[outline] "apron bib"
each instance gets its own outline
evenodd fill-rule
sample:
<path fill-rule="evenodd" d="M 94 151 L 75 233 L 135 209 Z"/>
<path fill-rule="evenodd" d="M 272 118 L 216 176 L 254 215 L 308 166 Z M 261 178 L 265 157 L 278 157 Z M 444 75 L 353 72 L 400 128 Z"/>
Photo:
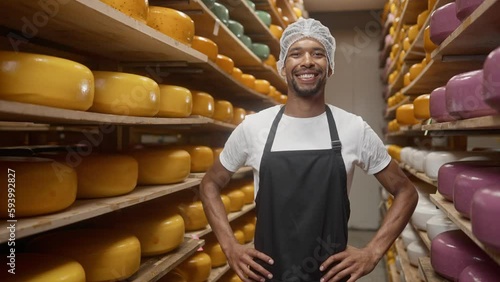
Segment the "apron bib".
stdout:
<path fill-rule="evenodd" d="M 256 201 L 257 220 L 255 238 L 255 248 L 273 258 L 274 262 L 272 266 L 258 260 L 256 260 L 273 274 L 273 279 L 267 281 L 298 282 L 317 282 L 326 272 L 319 271 L 319 267 L 329 256 L 345 250 L 347 242 L 347 224 L 350 214 L 350 207 L 346 184 L 346 171 L 341 152 L 341 146 L 336 127 L 330 108 L 326 105 L 326 111 L 332 143 L 332 149 L 270 152 L 279 123 L 286 107 L 282 107 L 273 122 L 263 153 L 260 169 L 260 181 Z"/>

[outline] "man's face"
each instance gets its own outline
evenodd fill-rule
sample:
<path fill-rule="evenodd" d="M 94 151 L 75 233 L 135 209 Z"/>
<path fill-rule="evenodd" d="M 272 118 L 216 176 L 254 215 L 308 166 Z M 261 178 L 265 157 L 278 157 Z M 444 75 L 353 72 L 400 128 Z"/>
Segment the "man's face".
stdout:
<path fill-rule="evenodd" d="M 292 87 L 294 91 L 298 96 L 305 97 L 316 95 L 323 90 L 326 82 L 326 78 L 330 75 L 330 71 L 326 51 L 321 43 L 315 40 L 308 38 L 304 38 L 291 45 L 286 56 L 286 58 L 282 74 L 286 76 L 288 82 Z"/>

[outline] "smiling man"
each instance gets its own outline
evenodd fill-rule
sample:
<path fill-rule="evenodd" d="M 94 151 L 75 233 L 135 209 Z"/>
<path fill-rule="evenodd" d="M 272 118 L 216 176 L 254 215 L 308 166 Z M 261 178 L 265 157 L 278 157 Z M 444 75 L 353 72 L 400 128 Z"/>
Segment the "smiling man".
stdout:
<path fill-rule="evenodd" d="M 327 28 L 314 19 L 300 19 L 285 30 L 281 39 L 281 50 L 277 68 L 288 83 L 288 99 L 285 106 L 275 106 L 249 116 L 235 129 L 229 138 L 219 158 L 205 176 L 200 186 L 200 195 L 209 222 L 231 266 L 243 281 L 285 281 L 289 282 L 354 281 L 372 271 L 378 262 L 406 225 L 416 205 L 418 196 L 413 185 L 388 154 L 381 140 L 362 118 L 331 105 L 325 104 L 325 81 L 334 73 L 334 59 L 335 41 Z M 349 192 L 356 164 L 368 174 L 374 174 L 383 187 L 394 196 L 394 200 L 380 228 L 365 248 L 358 249 L 347 245 L 347 225 L 350 213 Z M 231 229 L 220 196 L 220 191 L 229 181 L 232 174 L 243 166 L 252 166 L 254 174 L 257 219 L 254 249 L 238 244 Z"/>

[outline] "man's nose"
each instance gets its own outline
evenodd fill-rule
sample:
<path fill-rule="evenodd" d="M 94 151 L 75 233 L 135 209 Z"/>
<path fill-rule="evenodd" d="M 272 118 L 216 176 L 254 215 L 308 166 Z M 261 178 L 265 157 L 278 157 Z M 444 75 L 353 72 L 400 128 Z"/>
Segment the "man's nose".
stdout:
<path fill-rule="evenodd" d="M 310 67 L 314 65 L 314 61 L 311 54 L 308 52 L 306 52 L 303 57 L 302 64 L 302 65 L 306 67 Z"/>

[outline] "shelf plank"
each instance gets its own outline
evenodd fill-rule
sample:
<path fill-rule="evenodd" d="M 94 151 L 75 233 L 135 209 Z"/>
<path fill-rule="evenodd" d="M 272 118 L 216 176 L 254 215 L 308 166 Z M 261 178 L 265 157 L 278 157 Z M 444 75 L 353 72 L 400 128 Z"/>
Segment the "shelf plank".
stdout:
<path fill-rule="evenodd" d="M 232 178 L 239 178 L 253 171 L 253 168 L 251 167 L 242 167 L 232 175 Z M 205 175 L 206 173 L 192 173 L 188 176 L 191 178 L 193 178 L 202 179 Z"/>
<path fill-rule="evenodd" d="M 484 245 L 481 241 L 478 240 L 472 232 L 472 229 L 470 220 L 463 217 L 458 213 L 454 207 L 453 203 L 448 201 L 444 199 L 444 197 L 437 192 L 436 194 L 430 196 L 431 201 L 443 211 L 464 233 L 468 236 L 487 254 L 498 264 L 500 264 L 500 253 L 493 250 Z"/>
<path fill-rule="evenodd" d="M 406 281 L 420 281 L 420 279 L 418 273 L 418 268 L 414 266 L 411 265 L 409 259 L 407 252 L 405 251 L 402 239 L 398 238 L 395 243 L 396 249 L 401 261 L 402 271 Z"/>
<path fill-rule="evenodd" d="M 235 220 L 244 215 L 255 208 L 255 203 L 251 203 L 253 204 L 248 204 L 243 207 L 241 211 L 235 212 L 233 212 L 229 214 L 228 215 L 229 222 L 231 222 Z M 212 232 L 210 225 L 207 225 L 206 228 L 200 230 L 189 232 L 186 233 L 185 236 L 191 238 L 199 238 L 208 234 Z"/>
<path fill-rule="evenodd" d="M 395 117 L 395 113 L 397 108 L 402 105 L 410 103 L 410 97 L 406 96 L 402 101 L 395 105 L 386 109 L 385 118 L 388 119 L 394 119 Z"/>
<path fill-rule="evenodd" d="M 182 190 L 199 185 L 200 179 L 188 179 L 181 183 L 168 185 L 143 186 L 135 188 L 131 193 L 121 196 L 107 198 L 83 200 L 77 200 L 75 203 L 65 210 L 57 213 L 27 218 L 23 218 L 17 219 L 16 226 L 16 239 L 18 239 L 78 222 L 112 212 L 119 209 L 138 204 L 157 198 Z M 0 225 L 0 243 L 6 242 L 9 237 L 9 233 L 7 229 L 8 223 L 2 222 Z"/>
<path fill-rule="evenodd" d="M 230 18 L 241 23 L 244 27 L 244 34 L 252 38 L 252 41 L 266 44 L 270 47 L 271 53 L 277 58 L 279 57 L 280 49 L 279 40 L 273 36 L 269 29 L 258 17 L 248 5 L 246 1 L 240 0 L 240 2 L 235 3 L 235 0 L 219 0 L 218 2 L 222 4 L 228 8 L 230 16 Z"/>
<path fill-rule="evenodd" d="M 290 21 L 291 24 L 297 20 L 297 17 L 292 7 L 288 1 L 289 0 L 276 0 L 276 6 L 282 9 L 282 12 L 283 16 L 287 16 Z"/>
<path fill-rule="evenodd" d="M 432 59 L 440 59 L 447 56 L 480 55 L 486 55 L 500 45 L 500 17 L 497 16 L 500 9 L 500 2 L 496 0 L 485 0 L 468 18 L 464 20 L 460 26 L 449 36 L 442 43 L 432 54 Z"/>
<path fill-rule="evenodd" d="M 429 94 L 436 88 L 446 85 L 449 79 L 458 74 L 469 71 L 481 69 L 483 64 L 483 58 L 471 58 L 466 60 L 462 60 L 445 62 L 436 60 L 431 60 L 422 71 L 410 84 L 402 89 L 402 93 L 405 95 L 416 95 Z"/>
<path fill-rule="evenodd" d="M 416 226 L 412 224 L 412 225 L 414 229 L 421 239 L 422 241 L 429 251 L 430 251 L 431 246 L 431 242 L 427 235 L 427 232 L 422 230 L 419 230 Z"/>
<path fill-rule="evenodd" d="M 413 168 L 407 164 L 401 162 L 400 164 L 400 168 L 401 167 L 410 173 L 414 176 L 423 181 L 433 186 L 437 187 L 437 180 L 434 180 L 430 178 L 422 172 L 420 172 Z"/>
<path fill-rule="evenodd" d="M 437 123 L 432 123 L 427 125 L 423 125 L 422 128 L 424 130 L 434 131 L 447 130 L 469 130 L 492 129 L 500 129 L 500 115 L 493 116 L 487 116 L 449 122 Z"/>
<path fill-rule="evenodd" d="M 436 273 L 432 267 L 430 258 L 428 257 L 420 257 L 419 260 L 419 265 L 422 270 L 424 277 L 424 281 L 429 282 L 448 282 L 448 280 L 444 278 L 443 278 Z"/>
<path fill-rule="evenodd" d="M 0 2 L 0 10 L 9 11 L 0 17 L 0 25 L 14 30 L 6 36 L 17 44 L 30 39 L 34 36 L 59 44 L 73 48 L 83 53 L 91 53 L 120 61 L 125 60 L 130 61 L 143 60 L 168 61 L 205 62 L 209 59 L 203 54 L 140 22 L 97 0 L 85 0 L 57 1 L 57 11 L 49 15 L 43 10 L 38 1 L 26 0 L 5 0 Z M 43 26 L 36 25 L 35 15 L 39 14 L 45 15 L 47 19 Z M 29 29 L 23 19 L 27 20 L 33 27 Z M 13 46 L 14 52 L 18 48 Z"/>
<path fill-rule="evenodd" d="M 187 239 L 187 237 L 182 244 L 174 251 L 166 255 L 142 259 L 140 269 L 134 275 L 124 281 L 137 282 L 153 282 L 158 280 L 190 256 L 195 253 L 198 249 L 204 245 L 204 240 Z"/>

